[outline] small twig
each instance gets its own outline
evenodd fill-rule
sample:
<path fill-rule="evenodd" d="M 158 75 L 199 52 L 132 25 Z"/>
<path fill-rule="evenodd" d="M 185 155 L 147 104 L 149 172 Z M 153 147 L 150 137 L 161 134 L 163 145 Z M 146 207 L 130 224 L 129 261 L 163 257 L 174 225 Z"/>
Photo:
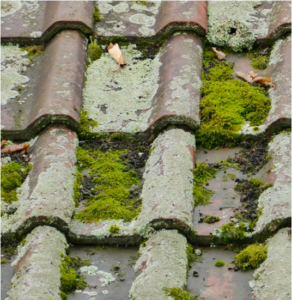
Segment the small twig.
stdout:
<path fill-rule="evenodd" d="M 216 283 L 214 283 L 210 285 L 204 285 L 202 286 L 209 287 L 210 287 L 214 285 Z"/>

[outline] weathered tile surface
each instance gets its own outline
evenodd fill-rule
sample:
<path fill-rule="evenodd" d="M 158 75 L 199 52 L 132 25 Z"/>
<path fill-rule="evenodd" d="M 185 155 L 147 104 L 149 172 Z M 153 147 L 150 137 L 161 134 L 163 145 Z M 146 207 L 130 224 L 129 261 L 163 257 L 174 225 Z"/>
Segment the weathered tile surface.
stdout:
<path fill-rule="evenodd" d="M 238 253 L 226 250 L 222 247 L 208 248 L 199 248 L 199 250 L 202 254 L 200 257 L 200 261 L 194 263 L 189 272 L 188 283 L 188 289 L 192 295 L 199 295 L 205 300 L 220 300 L 224 299 L 231 300 L 252 300 L 252 292 L 248 282 L 252 279 L 253 270 L 244 271 L 240 271 L 229 270 L 229 268 L 233 268 L 234 266 L 231 262 L 233 261 L 233 257 Z M 222 267 L 217 267 L 213 264 L 218 260 L 223 260 L 226 264 Z M 193 276 L 194 272 L 197 272 L 196 276 Z"/>
<path fill-rule="evenodd" d="M 16 46 L 3 46 L 2 68 L 3 68 L 4 85 L 2 89 L 2 100 L 1 104 L 2 116 L 2 133 L 6 138 L 13 139 L 29 139 L 36 135 L 41 129 L 51 123 L 62 124 L 66 124 L 70 127 L 76 129 L 78 124 L 82 98 L 82 90 L 84 81 L 84 77 L 86 54 L 86 40 L 78 31 L 63 31 L 56 35 L 46 48 L 44 53 L 37 57 L 36 61 L 32 62 L 32 66 L 28 66 L 28 57 Z M 17 89 L 21 86 L 21 92 Z"/>
<path fill-rule="evenodd" d="M 270 168 L 269 174 L 262 174 L 265 182 L 273 183 L 272 187 L 264 191 L 260 196 L 258 201 L 260 210 L 262 208 L 262 213 L 259 217 L 255 230 L 256 234 L 265 230 L 273 232 L 278 228 L 278 226 L 286 223 L 287 227 L 291 219 L 291 164 L 290 160 L 291 148 L 291 137 L 289 133 L 281 133 L 273 138 L 273 139 L 269 144 L 269 153 L 272 157 L 270 164 L 269 162 Z"/>
<path fill-rule="evenodd" d="M 85 276 L 88 285 L 90 285 L 83 290 L 78 290 L 73 294 L 68 294 L 68 300 L 86 300 L 91 299 L 108 300 L 112 299 L 119 300 L 129 299 L 129 293 L 135 274 L 133 265 L 137 256 L 138 248 L 134 247 L 120 248 L 107 247 L 81 246 L 74 246 L 69 249 L 70 257 L 77 257 L 83 260 L 89 260 L 90 265 L 81 267 L 80 270 L 81 275 Z"/>
<path fill-rule="evenodd" d="M 74 29 L 79 30 L 86 34 L 92 33 L 93 17 L 93 2 L 89 1 L 65 1 L 1 1 L 1 17 L 2 15 L 1 38 L 2 42 L 9 42 L 27 44 L 38 44 L 47 42 L 59 31 L 63 29 Z"/>
<path fill-rule="evenodd" d="M 210 1 L 208 7 L 208 32 L 207 37 L 209 41 L 219 46 L 226 46 L 230 47 L 235 51 L 240 51 L 245 48 L 251 50 L 256 40 L 263 42 L 263 39 L 269 38 L 274 40 L 282 36 L 286 33 L 291 31 L 291 4 L 284 1 L 244 1 L 230 2 Z"/>
<path fill-rule="evenodd" d="M 281 300 L 287 300 L 291 299 L 291 282 L 290 278 L 291 266 L 291 228 L 283 228 L 276 235 L 268 240 L 268 254 L 267 258 L 255 272 L 254 275 L 254 280 L 249 283 L 253 291 L 255 299 L 264 300 L 269 300 L 273 298 Z"/>
<path fill-rule="evenodd" d="M 8 300 L 30 299 L 43 300 L 59 300 L 60 298 L 61 274 L 59 266 L 61 262 L 61 258 L 60 253 L 65 253 L 65 249 L 68 245 L 64 236 L 57 230 L 51 227 L 45 226 L 40 226 L 33 230 L 26 238 L 25 244 L 19 247 L 17 256 L 14 262 L 12 263 L 15 267 L 16 272 L 11 282 L 11 287 L 8 293 L 9 295 Z"/>
<path fill-rule="evenodd" d="M 88 117 L 98 122 L 98 126 L 94 127 L 93 132 L 142 132 L 148 129 L 159 129 L 169 124 L 185 124 L 192 128 L 197 127 L 200 121 L 199 116 L 199 104 L 200 100 L 202 44 L 199 39 L 189 34 L 180 34 L 174 36 L 167 41 L 153 60 L 149 59 L 140 60 L 141 52 L 135 49 L 135 45 L 129 45 L 127 49 L 122 49 L 127 65 L 117 72 L 109 72 L 117 67 L 116 63 L 107 53 L 90 65 L 87 71 L 87 79 L 84 90 L 84 98 L 83 107 L 88 113 Z"/>
<path fill-rule="evenodd" d="M 121 36 L 129 38 L 140 37 L 150 37 L 155 38 L 163 36 L 167 36 L 177 30 L 192 30 L 202 35 L 206 34 L 207 26 L 207 1 L 149 1 L 142 3 L 144 1 L 128 2 L 123 1 L 107 2 L 100 1 L 96 2 L 101 14 L 101 22 L 97 23 L 94 28 L 96 33 L 99 37 L 106 37 Z"/>
<path fill-rule="evenodd" d="M 192 222 L 194 202 L 192 193 L 193 183 L 193 177 L 192 170 L 194 166 L 195 152 L 195 140 L 193 135 L 180 129 L 173 129 L 163 133 L 156 139 L 152 145 L 152 151 L 146 165 L 145 171 L 143 176 L 145 181 L 143 187 L 141 196 L 142 200 L 142 209 L 137 221 L 138 224 L 146 226 L 149 222 L 153 226 L 167 227 L 189 231 L 192 226 Z"/>
<path fill-rule="evenodd" d="M 184 287 L 186 284 L 186 274 L 187 260 L 186 249 L 187 245 L 185 237 L 179 234 L 175 231 L 160 231 L 147 240 L 145 247 L 140 247 L 141 255 L 137 261 L 135 267 L 135 271 L 137 272 L 137 276 L 131 288 L 130 293 L 131 299 L 142 300 L 154 299 L 161 300 L 170 298 L 164 293 L 163 288 Z"/>
<path fill-rule="evenodd" d="M 17 209 L 14 215 L 3 217 L 2 222 L 2 240 L 6 241 L 20 236 L 39 225 L 52 225 L 64 231 L 66 231 L 72 215 L 74 207 L 73 192 L 76 155 L 75 153 L 77 141 L 75 133 L 65 128 L 50 128 L 44 131 L 39 137 L 31 149 L 31 161 L 33 168 L 19 190 L 18 195 Z"/>

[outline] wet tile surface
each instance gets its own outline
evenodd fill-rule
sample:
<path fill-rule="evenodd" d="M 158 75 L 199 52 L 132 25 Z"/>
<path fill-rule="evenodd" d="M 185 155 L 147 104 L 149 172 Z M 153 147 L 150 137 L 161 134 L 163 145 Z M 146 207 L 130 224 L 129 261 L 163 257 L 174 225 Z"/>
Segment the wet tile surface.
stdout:
<path fill-rule="evenodd" d="M 121 300 L 128 299 L 130 288 L 134 280 L 134 270 L 133 266 L 135 263 L 135 258 L 137 254 L 138 248 L 116 248 L 89 246 L 75 246 L 70 248 L 70 256 L 76 256 L 82 259 L 90 261 L 90 266 L 86 267 L 83 267 L 81 274 L 86 276 L 87 283 L 92 287 L 87 288 L 83 291 L 77 290 L 75 294 L 68 294 L 68 300 L 101 299 L 112 299 Z"/>
<path fill-rule="evenodd" d="M 9 296 L 8 295 L 7 293 L 10 287 L 11 280 L 15 272 L 14 269 L 15 268 L 11 266 L 11 262 L 14 260 L 15 256 L 12 256 L 10 262 L 4 263 L 1 264 L 1 299 L 7 299 L 5 298 Z"/>
<path fill-rule="evenodd" d="M 232 262 L 233 258 L 236 254 L 236 252 L 225 250 L 221 247 L 214 248 L 200 248 L 202 251 L 201 262 L 196 262 L 189 272 L 188 283 L 187 287 L 192 295 L 199 295 L 206 300 L 221 300 L 225 299 L 230 300 L 252 300 L 252 292 L 249 286 L 249 281 L 252 280 L 253 271 L 239 271 L 235 272 L 227 269 L 233 266 L 230 262 Z M 217 267 L 213 264 L 218 260 L 226 261 L 224 267 Z M 199 277 L 194 277 L 193 275 L 194 271 L 199 273 Z"/>

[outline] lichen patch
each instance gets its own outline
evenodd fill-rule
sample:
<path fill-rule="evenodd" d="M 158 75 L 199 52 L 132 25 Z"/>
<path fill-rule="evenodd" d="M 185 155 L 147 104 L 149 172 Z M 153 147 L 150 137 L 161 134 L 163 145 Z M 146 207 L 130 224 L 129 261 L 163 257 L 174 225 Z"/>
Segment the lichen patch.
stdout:
<path fill-rule="evenodd" d="M 15 1 L 1 1 L 1 16 L 2 18 L 8 15 L 14 14 L 17 10 L 21 8 L 22 4 L 21 5 L 21 1 L 17 0 Z"/>
<path fill-rule="evenodd" d="M 152 104 L 152 100 L 158 88 L 159 73 L 158 70 L 161 64 L 158 54 L 153 60 L 150 59 L 140 60 L 142 53 L 136 49 L 135 45 L 129 45 L 127 49 L 122 47 L 123 56 L 128 64 L 117 72 L 108 72 L 116 68 L 116 64 L 108 54 L 103 54 L 100 59 L 95 61 L 88 67 L 87 74 L 87 81 L 84 90 L 84 96 L 83 109 L 88 112 L 88 118 L 97 121 L 99 126 L 93 129 L 96 132 L 107 132 L 111 131 L 134 132 L 146 130 L 148 124 L 147 121 L 151 114 L 153 108 Z"/>

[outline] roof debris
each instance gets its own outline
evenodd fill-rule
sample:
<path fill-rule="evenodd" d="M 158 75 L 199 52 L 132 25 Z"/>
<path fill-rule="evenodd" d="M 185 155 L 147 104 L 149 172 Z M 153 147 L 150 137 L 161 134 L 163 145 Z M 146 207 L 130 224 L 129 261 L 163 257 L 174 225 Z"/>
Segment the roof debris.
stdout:
<path fill-rule="evenodd" d="M 110 55 L 119 65 L 118 69 L 114 70 L 110 70 L 110 72 L 115 72 L 119 70 L 120 68 L 120 66 L 122 66 L 126 65 L 126 63 L 118 44 L 114 44 L 114 46 L 111 42 L 107 48 Z"/>

